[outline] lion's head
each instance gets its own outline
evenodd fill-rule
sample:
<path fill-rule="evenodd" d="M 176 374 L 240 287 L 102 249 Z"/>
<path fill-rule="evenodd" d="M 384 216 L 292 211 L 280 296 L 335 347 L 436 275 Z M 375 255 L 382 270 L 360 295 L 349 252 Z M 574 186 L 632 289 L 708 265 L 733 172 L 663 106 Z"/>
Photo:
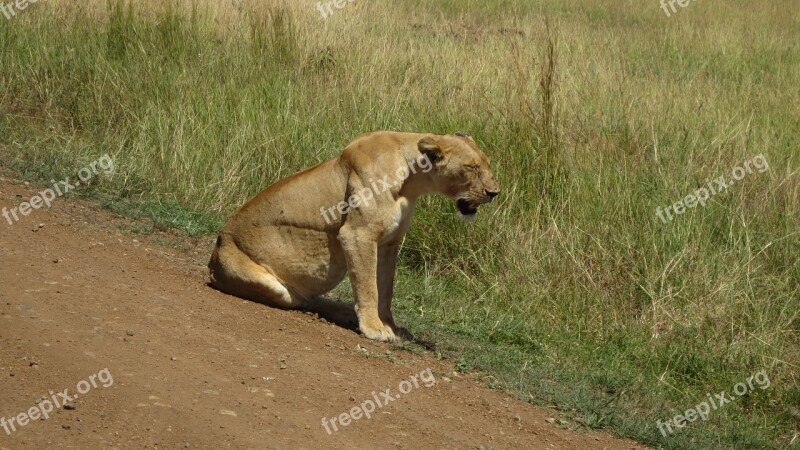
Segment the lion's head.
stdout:
<path fill-rule="evenodd" d="M 499 194 L 499 184 L 492 174 L 487 157 L 478 147 L 473 139 L 465 133 L 459 132 L 451 136 L 428 136 L 418 141 L 418 149 L 433 163 L 433 169 L 430 173 L 436 186 L 437 191 L 451 198 L 454 202 L 460 217 L 466 220 L 470 220 L 474 218 L 480 205 L 490 202 Z"/>

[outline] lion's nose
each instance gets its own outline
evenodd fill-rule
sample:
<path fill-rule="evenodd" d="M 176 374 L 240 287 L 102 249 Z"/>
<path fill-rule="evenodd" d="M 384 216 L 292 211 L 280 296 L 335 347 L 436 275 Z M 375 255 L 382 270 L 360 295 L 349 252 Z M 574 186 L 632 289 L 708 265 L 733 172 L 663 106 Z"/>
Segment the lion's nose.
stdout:
<path fill-rule="evenodd" d="M 499 195 L 499 191 L 495 190 L 489 190 L 487 189 L 486 188 L 485 193 L 489 198 L 491 200 L 498 195 Z"/>

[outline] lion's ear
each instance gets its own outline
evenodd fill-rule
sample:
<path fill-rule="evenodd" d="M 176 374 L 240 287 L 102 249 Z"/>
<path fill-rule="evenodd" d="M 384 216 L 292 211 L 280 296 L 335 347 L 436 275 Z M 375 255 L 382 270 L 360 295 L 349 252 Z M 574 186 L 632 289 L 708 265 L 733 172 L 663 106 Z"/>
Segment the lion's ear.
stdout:
<path fill-rule="evenodd" d="M 429 159 L 434 164 L 438 162 L 443 159 L 444 155 L 442 150 L 438 143 L 431 137 L 426 137 L 421 139 L 418 143 L 418 147 L 419 151 Z"/>

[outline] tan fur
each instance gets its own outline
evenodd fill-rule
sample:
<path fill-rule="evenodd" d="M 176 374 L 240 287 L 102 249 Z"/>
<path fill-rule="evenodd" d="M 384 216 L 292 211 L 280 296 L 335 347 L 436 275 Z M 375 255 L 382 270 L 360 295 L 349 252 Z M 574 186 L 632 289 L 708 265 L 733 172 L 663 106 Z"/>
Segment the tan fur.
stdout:
<path fill-rule="evenodd" d="M 471 138 L 463 134 L 443 135 L 390 132 L 375 132 L 360 136 L 347 146 L 341 155 L 279 181 L 263 191 L 243 206 L 221 230 L 209 266 L 212 286 L 225 292 L 283 308 L 296 309 L 307 307 L 317 297 L 331 290 L 349 273 L 355 297 L 355 309 L 361 331 L 367 338 L 384 341 L 394 341 L 405 332 L 393 320 L 391 308 L 395 270 L 400 244 L 410 225 L 417 197 L 429 193 L 443 194 L 454 200 L 459 210 L 466 215 L 474 214 L 477 207 L 497 195 L 499 187 L 490 170 L 488 159 Z M 354 194 L 366 199 L 368 190 L 373 192 L 373 200 L 365 202 L 352 201 Z M 356 207 L 348 207 L 344 215 L 339 213 L 335 206 L 348 201 Z M 403 178 L 403 167 L 416 169 Z"/>

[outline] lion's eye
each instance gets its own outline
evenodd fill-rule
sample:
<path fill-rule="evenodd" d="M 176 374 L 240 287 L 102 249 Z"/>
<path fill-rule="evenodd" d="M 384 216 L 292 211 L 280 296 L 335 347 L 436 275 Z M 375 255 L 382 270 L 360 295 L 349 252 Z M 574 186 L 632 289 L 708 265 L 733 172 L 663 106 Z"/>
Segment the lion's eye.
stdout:
<path fill-rule="evenodd" d="M 465 167 L 472 170 L 478 170 L 479 168 L 479 166 L 478 165 L 470 164 L 466 164 Z"/>

